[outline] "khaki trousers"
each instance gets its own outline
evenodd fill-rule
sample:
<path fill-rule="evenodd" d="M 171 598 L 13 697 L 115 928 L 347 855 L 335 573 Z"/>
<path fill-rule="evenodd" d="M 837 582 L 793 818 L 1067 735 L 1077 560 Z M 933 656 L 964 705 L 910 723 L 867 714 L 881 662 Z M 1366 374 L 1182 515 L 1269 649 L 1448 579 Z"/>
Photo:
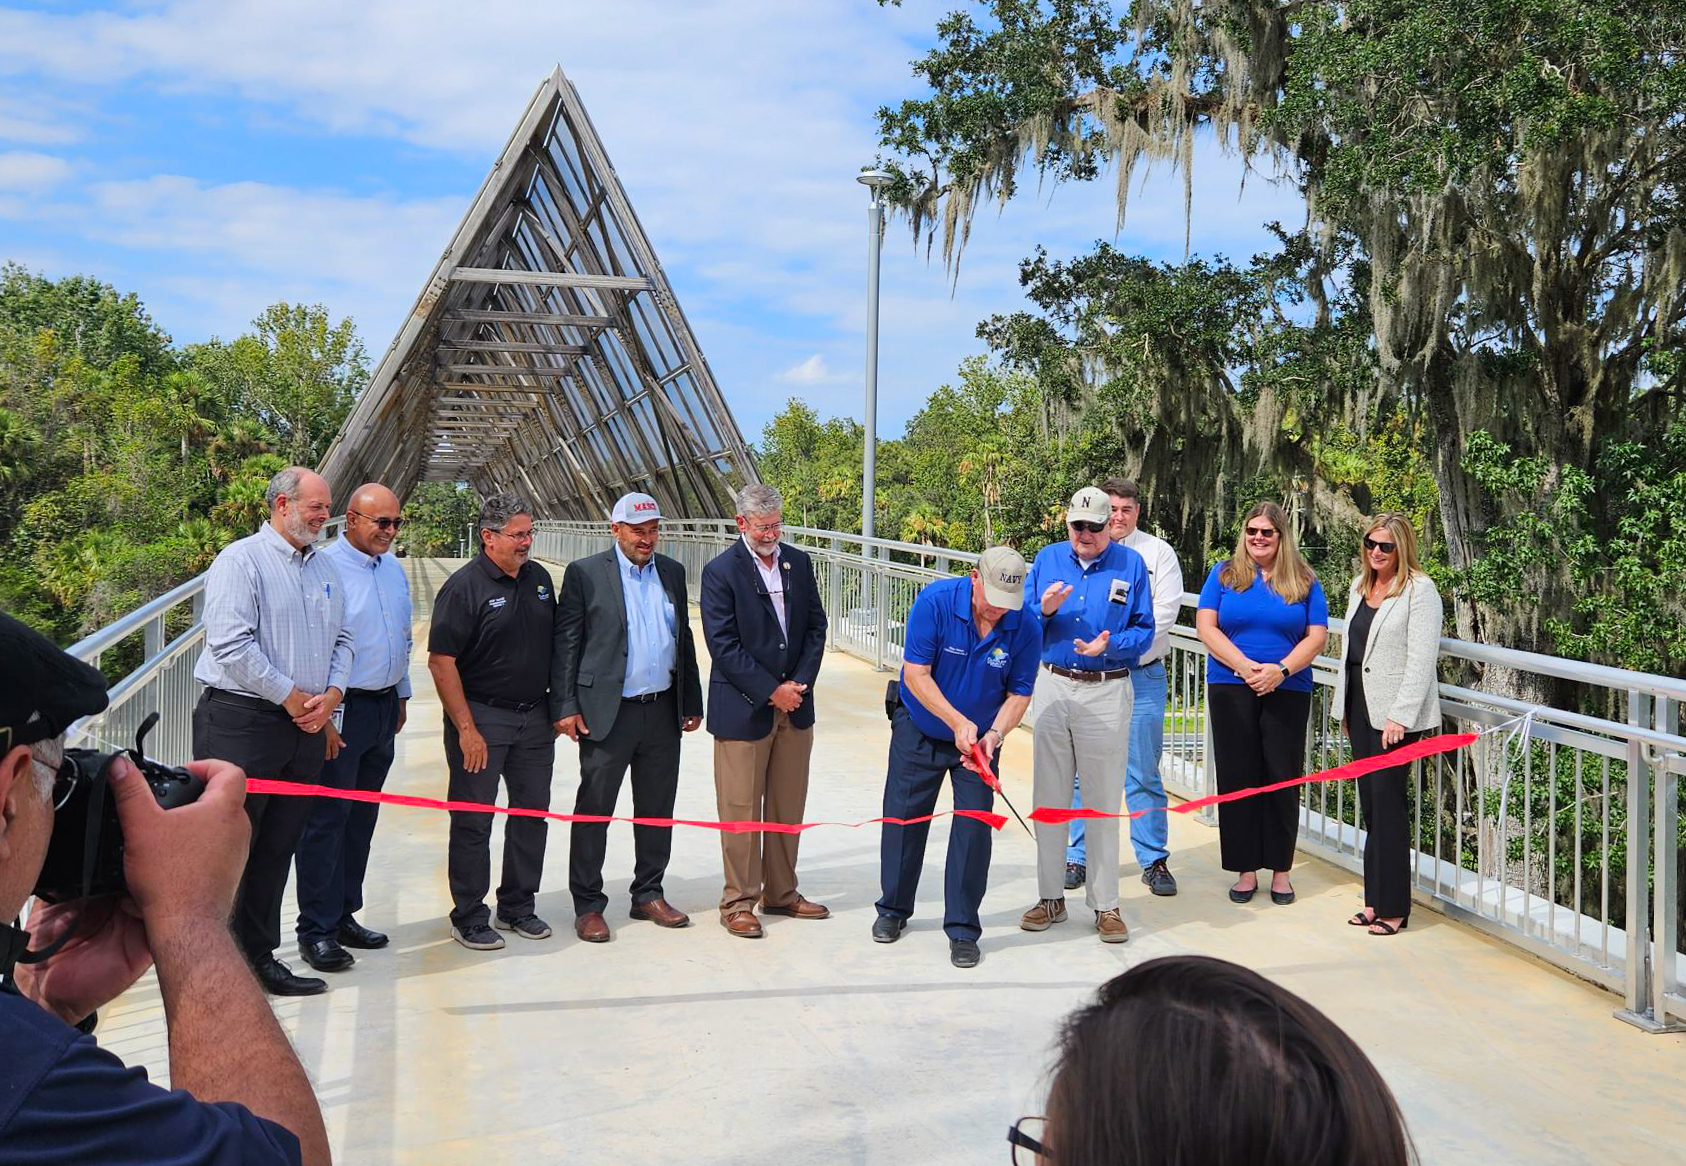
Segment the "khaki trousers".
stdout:
<path fill-rule="evenodd" d="M 786 713 L 775 710 L 775 727 L 766 737 L 752 741 L 714 740 L 714 757 L 718 812 L 721 821 L 757 821 L 797 823 L 803 819 L 814 730 L 793 728 Z M 753 910 L 758 900 L 767 906 L 785 907 L 797 899 L 796 865 L 799 835 L 792 833 L 723 833 L 721 841 L 725 880 L 720 909 L 723 916 Z"/>
<path fill-rule="evenodd" d="M 1084 807 L 1115 814 L 1120 812 L 1129 750 L 1130 724 L 1134 701 L 1132 677 L 1096 682 L 1074 681 L 1039 668 L 1033 693 L 1034 804 L 1064 809 L 1071 808 L 1074 773 L 1080 776 Z M 1107 818 L 1085 820 L 1088 854 L 1085 901 L 1095 911 L 1114 910 L 1119 904 L 1120 819 Z M 1067 837 L 1066 823 L 1036 823 L 1038 894 L 1043 899 L 1063 898 Z"/>

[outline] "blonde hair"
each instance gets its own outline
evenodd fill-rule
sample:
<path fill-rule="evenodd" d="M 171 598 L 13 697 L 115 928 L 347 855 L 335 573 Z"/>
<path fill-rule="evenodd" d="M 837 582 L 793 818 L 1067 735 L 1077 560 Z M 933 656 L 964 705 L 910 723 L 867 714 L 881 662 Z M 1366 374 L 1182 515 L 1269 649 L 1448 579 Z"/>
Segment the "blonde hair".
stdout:
<path fill-rule="evenodd" d="M 1260 501 L 1248 511 L 1240 524 L 1234 554 L 1225 564 L 1220 575 L 1220 582 L 1234 591 L 1245 591 L 1252 585 L 1259 571 L 1246 548 L 1246 527 L 1253 519 L 1262 517 L 1272 524 L 1278 535 L 1277 552 L 1269 585 L 1285 603 L 1296 604 L 1305 600 L 1316 578 L 1315 572 L 1300 554 L 1291 528 L 1281 507 L 1276 502 Z"/>
<path fill-rule="evenodd" d="M 1425 575 L 1419 556 L 1415 531 L 1408 518 L 1400 513 L 1389 512 L 1378 515 L 1362 529 L 1361 539 L 1377 529 L 1385 528 L 1395 546 L 1395 553 L 1398 557 L 1397 570 L 1389 592 L 1389 597 L 1397 597 L 1417 578 Z M 1360 542 L 1359 573 L 1355 581 L 1360 594 L 1367 596 L 1376 579 L 1376 573 Z"/>

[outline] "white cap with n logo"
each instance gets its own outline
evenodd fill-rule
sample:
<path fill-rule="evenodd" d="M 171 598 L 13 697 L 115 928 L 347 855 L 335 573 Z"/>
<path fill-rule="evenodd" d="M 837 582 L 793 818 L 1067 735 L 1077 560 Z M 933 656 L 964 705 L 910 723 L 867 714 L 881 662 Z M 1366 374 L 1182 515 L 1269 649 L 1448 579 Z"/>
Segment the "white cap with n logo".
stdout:
<path fill-rule="evenodd" d="M 611 514 L 611 521 L 617 523 L 641 524 L 648 521 L 662 518 L 658 502 L 648 494 L 633 492 L 622 496 L 615 504 Z"/>
<path fill-rule="evenodd" d="M 988 548 L 980 557 L 977 564 L 977 573 L 983 585 L 985 600 L 992 606 L 1018 611 L 1023 605 L 1023 588 L 1028 569 L 1026 562 L 1015 549 L 1005 546 Z"/>

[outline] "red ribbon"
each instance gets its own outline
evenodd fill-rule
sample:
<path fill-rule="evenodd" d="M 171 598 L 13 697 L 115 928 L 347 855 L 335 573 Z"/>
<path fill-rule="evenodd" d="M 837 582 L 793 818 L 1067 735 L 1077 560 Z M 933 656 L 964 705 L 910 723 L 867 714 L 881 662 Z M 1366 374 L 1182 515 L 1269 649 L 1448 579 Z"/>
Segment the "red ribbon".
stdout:
<path fill-rule="evenodd" d="M 259 778 L 247 778 L 248 794 L 331 797 L 340 800 L 460 812 L 491 813 L 568 822 L 599 823 L 623 822 L 641 826 L 706 828 L 729 833 L 775 833 L 796 834 L 822 826 L 860 828 L 876 824 L 912 825 L 928 823 L 947 815 L 975 819 L 998 831 L 1009 821 L 1005 816 L 982 810 L 959 809 L 911 818 L 877 817 L 854 822 L 828 821 L 793 823 L 750 821 L 725 822 L 669 818 L 566 814 L 543 810 L 370 791 L 352 790 Z M 1477 734 L 1441 734 L 1374 757 L 1361 759 L 1286 781 L 1209 796 L 1165 808 L 1170 812 L 1187 813 L 1209 806 L 1297 786 L 1350 779 L 1429 756 L 1451 752 L 1474 743 Z M 1074 819 L 1131 818 L 1161 809 L 1157 807 L 1122 813 L 1110 813 L 1086 807 L 1074 808 L 1036 807 L 1029 816 L 1032 821 L 1061 825 Z M 992 790 L 1000 791 L 1000 784 L 980 749 L 974 751 L 980 774 Z"/>

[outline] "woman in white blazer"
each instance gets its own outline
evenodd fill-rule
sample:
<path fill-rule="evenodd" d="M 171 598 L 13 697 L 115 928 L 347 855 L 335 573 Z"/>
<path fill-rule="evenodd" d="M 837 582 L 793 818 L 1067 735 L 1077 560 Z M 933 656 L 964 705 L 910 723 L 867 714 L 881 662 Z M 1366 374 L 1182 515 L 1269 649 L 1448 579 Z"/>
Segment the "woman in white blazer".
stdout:
<path fill-rule="evenodd" d="M 1342 668 L 1338 670 L 1331 716 L 1339 715 L 1355 758 L 1371 757 L 1416 740 L 1440 725 L 1437 663 L 1444 608 L 1436 586 L 1420 566 L 1414 529 L 1406 518 L 1397 514 L 1378 515 L 1362 538 L 1361 568 L 1350 589 Z M 1392 935 L 1407 927 L 1411 905 L 1410 830 L 1407 801 L 1408 765 L 1401 765 L 1358 778 L 1360 810 L 1368 834 L 1364 853 L 1365 907 L 1347 921 L 1376 935 Z"/>

